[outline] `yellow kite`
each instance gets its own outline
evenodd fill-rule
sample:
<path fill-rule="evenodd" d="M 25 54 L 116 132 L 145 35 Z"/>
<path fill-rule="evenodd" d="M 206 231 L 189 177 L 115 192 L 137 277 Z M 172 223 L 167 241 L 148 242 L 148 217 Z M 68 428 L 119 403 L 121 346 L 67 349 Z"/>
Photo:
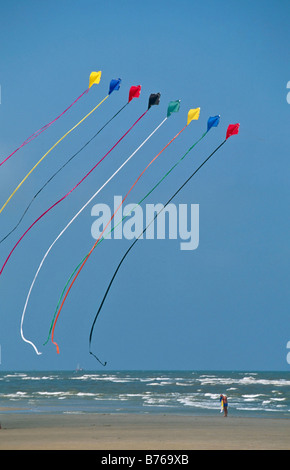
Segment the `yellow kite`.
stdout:
<path fill-rule="evenodd" d="M 98 84 L 100 83 L 101 75 L 102 72 L 100 71 L 98 72 L 91 72 L 89 82 L 89 89 L 92 85 L 96 84 Z"/>

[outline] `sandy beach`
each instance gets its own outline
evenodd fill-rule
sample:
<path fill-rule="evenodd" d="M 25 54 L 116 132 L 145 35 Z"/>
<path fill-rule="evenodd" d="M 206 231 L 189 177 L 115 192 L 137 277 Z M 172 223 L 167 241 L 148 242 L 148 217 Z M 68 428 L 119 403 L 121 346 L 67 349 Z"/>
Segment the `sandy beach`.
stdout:
<path fill-rule="evenodd" d="M 290 419 L 251 418 L 229 417 L 225 418 L 221 415 L 216 417 L 205 417 L 170 415 L 128 414 L 38 414 L 5 413 L 0 415 L 1 424 L 0 437 L 0 450 L 179 450 L 290 450 Z"/>

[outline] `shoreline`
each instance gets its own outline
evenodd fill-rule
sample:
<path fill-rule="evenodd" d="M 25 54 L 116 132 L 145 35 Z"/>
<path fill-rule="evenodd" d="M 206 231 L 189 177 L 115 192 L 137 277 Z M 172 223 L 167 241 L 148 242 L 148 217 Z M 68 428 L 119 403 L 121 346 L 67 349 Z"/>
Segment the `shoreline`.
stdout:
<path fill-rule="evenodd" d="M 6 413 L 0 415 L 1 428 L 0 433 L 0 450 L 161 450 L 290 450 L 290 420 L 286 418 L 267 418 L 223 416 L 206 416 L 159 414 L 113 414 L 102 413 L 56 414 L 9 413 L 6 408 Z"/>

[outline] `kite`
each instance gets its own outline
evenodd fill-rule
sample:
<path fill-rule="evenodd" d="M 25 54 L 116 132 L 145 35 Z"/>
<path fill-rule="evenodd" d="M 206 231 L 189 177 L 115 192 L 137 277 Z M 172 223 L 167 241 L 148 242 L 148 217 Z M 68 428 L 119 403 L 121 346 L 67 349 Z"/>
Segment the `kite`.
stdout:
<path fill-rule="evenodd" d="M 74 130 L 92 114 L 110 95 L 110 91 L 105 98 L 104 98 L 85 116 L 76 124 L 59 139 L 41 158 L 33 167 L 22 180 L 14 190 L 9 197 L 0 210 L 0 214 L 4 209 L 12 198 L 20 188 L 22 185 L 33 172 L 37 167 L 54 148 L 66 137 Z M 116 89 L 118 89 L 117 86 Z"/>
<path fill-rule="evenodd" d="M 198 107 L 197 109 L 193 109 L 189 111 L 188 116 L 188 124 L 194 119 L 198 119 L 199 117 L 199 113 L 200 111 Z"/>
<path fill-rule="evenodd" d="M 141 86 L 140 85 L 138 86 L 133 86 L 130 88 L 129 95 L 129 102 L 134 98 L 139 98 L 141 90 Z"/>
<path fill-rule="evenodd" d="M 158 105 L 160 101 L 160 93 L 156 93 L 158 94 L 151 94 L 150 98 L 149 99 L 148 109 L 150 109 L 150 107 L 154 105 Z"/>
<path fill-rule="evenodd" d="M 108 234 L 100 239 L 99 244 L 127 217 L 146 199 L 177 166 L 181 162 L 182 162 L 189 152 L 206 136 L 211 127 L 217 127 L 220 120 L 220 116 L 216 116 L 214 117 L 210 117 L 208 121 L 207 131 L 190 147 L 180 160 L 175 163 L 149 192 L 144 196 L 128 214 L 124 215 L 122 219 L 110 230 Z M 50 328 L 49 332 L 48 337 L 44 345 L 48 342 L 56 314 L 65 291 L 70 281 L 74 275 L 85 259 L 85 257 L 81 262 L 75 269 L 68 280 L 63 290 L 60 298 L 57 305 L 56 309 Z"/>
<path fill-rule="evenodd" d="M 5 240 L 15 231 L 22 221 L 32 204 L 42 191 L 54 178 L 58 174 L 64 169 L 66 165 L 72 161 L 87 145 L 91 143 L 93 139 L 99 135 L 102 130 L 119 114 L 120 114 L 123 109 L 129 104 L 130 98 L 125 105 L 114 114 L 114 116 L 109 119 L 96 134 L 83 145 L 73 156 L 69 158 L 67 162 L 58 169 L 44 184 L 33 197 L 28 205 L 17 223 L 11 231 L 5 236 L 0 240 L 0 244 Z M 113 90 L 118 90 L 120 86 L 121 79 L 115 80 L 114 78 L 110 83 L 109 95 Z M 131 87 L 132 88 L 137 88 L 141 90 L 141 86 L 137 87 Z M 137 96 L 136 92 L 134 97 L 138 97 Z M 131 88 L 130 90 L 129 94 L 131 92 Z M 139 96 L 140 92 L 139 90 Z"/>
<path fill-rule="evenodd" d="M 198 112 L 190 119 L 188 119 L 187 123 L 166 145 L 149 163 L 145 168 L 140 174 L 125 196 L 120 204 L 115 211 L 111 218 L 107 224 L 104 228 L 101 234 L 85 258 L 74 277 L 64 297 L 60 306 L 53 325 L 51 338 L 53 345 L 54 343 L 59 354 L 59 348 L 58 344 L 54 340 L 54 334 L 55 326 L 61 311 L 68 295 L 71 289 L 84 266 L 88 260 L 90 256 L 98 244 L 100 239 L 117 212 L 120 208 L 132 190 L 145 172 L 151 165 L 170 144 L 184 131 L 193 119 L 198 119 L 200 111 L 200 108 L 197 108 Z M 149 103 L 149 109 L 150 107 L 150 101 Z"/>
<path fill-rule="evenodd" d="M 89 350 L 90 354 L 94 356 L 101 364 L 105 366 L 106 362 L 103 363 L 91 350 L 91 344 L 94 327 L 97 319 L 100 313 L 106 298 L 108 294 L 114 280 L 122 264 L 129 253 L 137 242 L 146 231 L 148 228 L 155 220 L 158 216 L 175 197 L 185 186 L 193 177 L 227 141 L 228 135 L 227 135 L 226 139 L 205 159 L 199 166 L 180 187 L 170 198 L 166 203 L 148 224 L 145 228 L 130 246 L 122 258 L 115 271 L 111 279 L 104 296 L 101 302 L 98 310 L 93 322 L 90 333 L 89 338 Z M 236 130 L 240 129 L 238 123 Z M 239 132 L 235 132 L 236 134 Z"/>
<path fill-rule="evenodd" d="M 92 72 L 90 75 L 89 83 L 89 87 L 67 108 L 58 116 L 52 121 L 41 128 L 35 132 L 29 137 L 15 150 L 7 157 L 0 163 L 0 167 L 16 153 L 16 152 L 29 143 L 37 137 L 43 132 L 46 130 L 61 117 L 81 98 L 86 94 L 87 94 L 89 90 L 93 84 L 99 84 L 101 77 L 101 71 L 97 72 Z"/>
<path fill-rule="evenodd" d="M 109 154 L 122 140 L 147 113 L 149 108 L 135 121 L 135 122 L 126 132 L 114 145 L 98 162 L 72 189 L 60 199 L 51 206 L 37 218 L 23 234 L 19 239 L 10 252 L 3 265 L 0 271 L 0 275 L 2 274 L 5 267 L 9 259 L 16 248 L 21 241 L 27 233 L 31 230 L 34 225 L 56 206 L 65 199 L 82 183 Z"/>
<path fill-rule="evenodd" d="M 168 106 L 167 116 L 163 120 L 132 154 L 122 164 L 108 179 L 91 197 L 84 205 L 74 216 L 60 233 L 54 241 L 50 246 L 43 257 L 34 277 L 33 281 L 30 287 L 26 300 L 23 312 L 23 318 L 24 318 L 31 293 L 37 278 L 46 258 L 49 254 L 51 250 L 56 243 L 70 226 L 84 210 L 100 192 L 119 172 L 132 158 L 143 146 L 161 127 L 170 116 L 174 112 L 179 112 L 180 102 L 178 99 L 178 101 L 170 102 Z"/>
<path fill-rule="evenodd" d="M 89 84 L 89 88 L 90 90 L 91 86 L 95 84 L 99 84 L 100 82 L 101 76 L 101 72 L 92 72 L 90 75 Z"/>

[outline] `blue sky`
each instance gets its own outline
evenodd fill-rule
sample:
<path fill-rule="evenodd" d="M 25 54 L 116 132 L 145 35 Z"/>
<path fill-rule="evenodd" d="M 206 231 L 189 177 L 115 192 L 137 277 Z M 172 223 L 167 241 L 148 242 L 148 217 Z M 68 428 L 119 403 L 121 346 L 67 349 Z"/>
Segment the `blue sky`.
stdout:
<path fill-rule="evenodd" d="M 2 369 L 73 369 L 78 364 L 87 369 L 103 369 L 88 353 L 88 337 L 93 319 L 111 276 L 130 243 L 126 240 L 108 240 L 96 249 L 70 293 L 58 323 L 55 336 L 60 346 L 59 356 L 51 343 L 42 348 L 60 292 L 71 272 L 93 245 L 91 205 L 66 233 L 52 251 L 40 274 L 32 294 L 24 326 L 25 335 L 34 341 L 43 353 L 40 357 L 20 338 L 20 320 L 27 293 L 37 268 L 47 248 L 72 217 L 98 188 L 140 144 L 164 118 L 170 100 L 181 99 L 180 108 L 94 201 L 113 205 L 113 195 L 124 195 L 146 165 L 185 124 L 188 110 L 200 106 L 201 116 L 154 163 L 128 197 L 127 203 L 137 203 L 204 131 L 209 116 L 221 114 L 221 122 L 147 200 L 151 203 L 165 203 L 193 171 L 223 140 L 229 123 L 240 123 L 240 135 L 232 137 L 176 198 L 175 204 L 200 204 L 200 244 L 195 251 L 180 251 L 180 240 L 144 240 L 137 243 L 117 276 L 96 327 L 93 342 L 95 352 L 108 362 L 107 369 L 200 369 L 289 370 L 286 345 L 290 338 L 289 315 L 289 141 L 290 106 L 287 102 L 287 84 L 290 79 L 289 26 L 290 5 L 286 1 L 245 2 L 180 0 L 136 1 L 12 1 L 1 4 L 0 59 L 1 104 L 0 109 L 0 143 L 1 161 L 36 130 L 60 113 L 87 88 L 90 71 L 102 70 L 102 81 L 50 129 L 17 153 L 0 170 L 0 196 L 3 203 L 23 177 L 47 150 L 105 96 L 112 78 L 122 78 L 122 86 L 90 118 L 56 148 L 29 178 L 0 216 L 1 238 L 12 228 L 33 196 L 47 179 L 107 121 L 127 101 L 130 85 L 142 85 L 141 97 L 134 101 L 43 191 L 16 232 L 0 246 L 1 265 L 20 236 L 37 217 L 76 184 L 124 133 L 146 109 L 150 93 L 161 92 L 161 100 L 87 180 L 84 184 L 37 225 L 16 249 L 0 279 L 0 336 Z"/>

